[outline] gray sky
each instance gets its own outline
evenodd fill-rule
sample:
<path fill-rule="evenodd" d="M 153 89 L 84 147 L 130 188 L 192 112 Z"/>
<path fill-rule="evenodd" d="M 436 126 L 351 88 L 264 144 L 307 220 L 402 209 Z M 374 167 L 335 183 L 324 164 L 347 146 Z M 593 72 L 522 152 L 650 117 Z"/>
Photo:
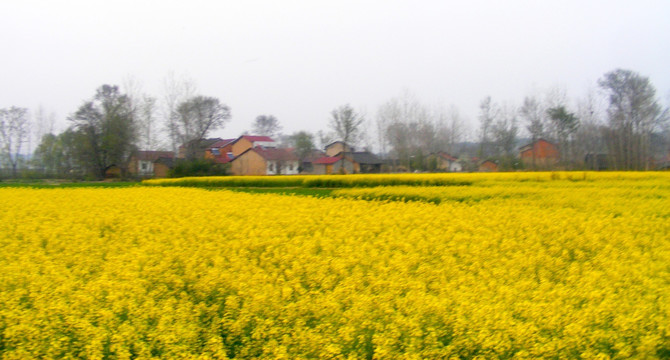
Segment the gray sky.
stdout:
<path fill-rule="evenodd" d="M 225 129 L 212 135 L 234 137 L 247 128 L 258 114 L 274 114 L 287 132 L 326 129 L 330 110 L 348 102 L 373 118 L 379 105 L 407 89 L 427 105 L 457 106 L 475 129 L 478 101 L 490 94 L 494 101 L 520 103 L 525 95 L 556 86 L 563 87 L 572 99 L 583 95 L 605 72 L 618 68 L 628 68 L 650 78 L 662 100 L 670 93 L 670 1 L 246 1 L 35 1 L 1 0 L 0 5 L 0 107 L 21 106 L 33 110 L 40 105 L 57 114 L 59 131 L 67 126 L 66 118 L 102 84 L 120 84 L 130 75 L 139 81 L 147 93 L 160 98 L 163 92 L 163 80 L 169 72 L 194 79 L 200 94 L 217 97 L 231 107 L 233 117 Z"/>

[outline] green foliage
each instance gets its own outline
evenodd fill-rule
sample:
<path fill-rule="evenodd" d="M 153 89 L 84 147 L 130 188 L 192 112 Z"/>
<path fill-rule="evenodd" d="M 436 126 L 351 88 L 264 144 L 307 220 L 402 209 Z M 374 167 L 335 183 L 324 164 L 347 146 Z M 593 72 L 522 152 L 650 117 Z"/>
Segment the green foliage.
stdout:
<path fill-rule="evenodd" d="M 122 167 L 128 160 L 131 153 L 134 149 L 137 136 L 137 126 L 133 108 L 130 98 L 120 92 L 118 86 L 103 85 L 98 89 L 94 98 L 81 106 L 70 119 L 72 121 L 76 139 L 75 143 L 76 157 L 80 166 L 87 169 L 91 175 L 98 179 L 103 179 L 108 168 L 114 165 Z"/>
<path fill-rule="evenodd" d="M 179 161 L 174 168 L 170 170 L 169 177 L 176 178 L 195 176 L 221 176 L 229 174 L 229 164 L 219 164 L 207 159 L 196 159 L 194 160 L 189 160 Z"/>

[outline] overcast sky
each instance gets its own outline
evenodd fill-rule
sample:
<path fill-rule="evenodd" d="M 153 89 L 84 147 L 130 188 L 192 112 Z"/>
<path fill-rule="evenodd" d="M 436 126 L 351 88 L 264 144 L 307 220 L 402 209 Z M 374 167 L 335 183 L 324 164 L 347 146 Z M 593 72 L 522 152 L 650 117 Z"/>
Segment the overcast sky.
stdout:
<path fill-rule="evenodd" d="M 1 0 L 0 7 L 0 107 L 19 106 L 33 110 L 39 106 L 56 113 L 59 131 L 67 126 L 66 118 L 102 84 L 122 84 L 125 78 L 134 77 L 151 96 L 163 97 L 163 81 L 169 72 L 194 79 L 200 94 L 217 97 L 232 108 L 232 118 L 225 128 L 212 134 L 232 138 L 249 128 L 257 114 L 274 114 L 287 132 L 326 129 L 330 110 L 347 102 L 373 118 L 379 105 L 407 89 L 427 105 L 456 106 L 475 129 L 478 102 L 490 94 L 494 101 L 520 103 L 525 95 L 559 85 L 572 99 L 583 95 L 604 73 L 617 68 L 630 69 L 650 78 L 662 100 L 667 100 L 670 89 L 670 1 L 321 1 L 29 1 Z"/>

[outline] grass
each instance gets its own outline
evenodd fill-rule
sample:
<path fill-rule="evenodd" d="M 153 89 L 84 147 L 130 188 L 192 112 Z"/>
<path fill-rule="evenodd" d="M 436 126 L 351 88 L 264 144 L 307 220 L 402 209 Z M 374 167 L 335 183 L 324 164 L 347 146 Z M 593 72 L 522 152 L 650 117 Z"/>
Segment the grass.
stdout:
<path fill-rule="evenodd" d="M 332 193 L 335 189 L 313 188 L 267 188 L 247 187 L 227 188 L 210 188 L 213 189 L 224 189 L 237 192 L 252 193 L 256 193 L 263 194 L 268 193 L 284 195 L 290 195 L 309 196 L 321 198 L 324 197 L 333 197 Z"/>
<path fill-rule="evenodd" d="M 20 187 L 23 188 L 43 188 L 47 189 L 60 188 L 88 188 L 92 187 L 99 188 L 117 188 L 126 187 L 143 186 L 138 182 L 92 182 L 88 181 L 78 182 L 60 182 L 46 181 L 38 182 L 32 181 L 28 182 L 16 181 L 2 181 L 0 184 L 0 188 Z"/>

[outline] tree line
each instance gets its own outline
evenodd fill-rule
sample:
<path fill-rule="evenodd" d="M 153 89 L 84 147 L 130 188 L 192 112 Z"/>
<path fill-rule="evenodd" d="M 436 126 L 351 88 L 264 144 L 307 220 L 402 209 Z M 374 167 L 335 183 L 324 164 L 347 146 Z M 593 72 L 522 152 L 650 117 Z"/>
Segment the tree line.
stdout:
<path fill-rule="evenodd" d="M 314 133 L 300 131 L 285 135 L 278 119 L 272 115 L 260 115 L 253 121 L 250 133 L 273 137 L 284 146 L 293 147 L 301 160 L 309 158 L 317 148 L 336 140 L 374 150 L 395 170 L 433 170 L 426 156 L 441 151 L 470 161 L 493 160 L 504 170 L 519 169 L 518 149 L 521 141 L 534 142 L 542 138 L 558 145 L 560 156 L 559 168 L 576 169 L 593 167 L 588 162 L 604 156 L 612 170 L 653 170 L 654 160 L 669 155 L 670 131 L 668 127 L 668 108 L 662 108 L 650 79 L 631 70 L 617 69 L 603 75 L 597 82 L 599 93 L 592 91 L 571 105 L 565 92 L 556 89 L 525 97 L 519 105 L 496 102 L 489 96 L 483 98 L 479 105 L 476 129 L 472 129 L 456 107 L 428 107 L 408 92 L 380 104 L 374 117 L 369 117 L 347 104 L 332 110 L 325 130 Z M 172 74 L 164 82 L 165 93 L 161 100 L 146 94 L 136 82 L 129 80 L 122 89 L 115 85 L 101 85 L 96 92 L 68 117 L 69 126 L 59 134 L 53 133 L 53 121 L 39 109 L 32 124 L 28 109 L 14 106 L 0 110 L 0 168 L 5 170 L 5 176 L 17 177 L 21 168 L 31 167 L 40 174 L 57 177 L 86 175 L 100 180 L 111 166 L 127 163 L 131 153 L 137 149 L 150 150 L 168 149 L 176 153 L 182 144 L 187 158 L 195 158 L 199 141 L 223 126 L 231 119 L 231 108 L 217 98 L 198 94 L 192 80 L 176 79 Z M 30 137 L 31 125 L 37 125 L 40 139 L 30 163 L 24 161 L 27 141 Z"/>

